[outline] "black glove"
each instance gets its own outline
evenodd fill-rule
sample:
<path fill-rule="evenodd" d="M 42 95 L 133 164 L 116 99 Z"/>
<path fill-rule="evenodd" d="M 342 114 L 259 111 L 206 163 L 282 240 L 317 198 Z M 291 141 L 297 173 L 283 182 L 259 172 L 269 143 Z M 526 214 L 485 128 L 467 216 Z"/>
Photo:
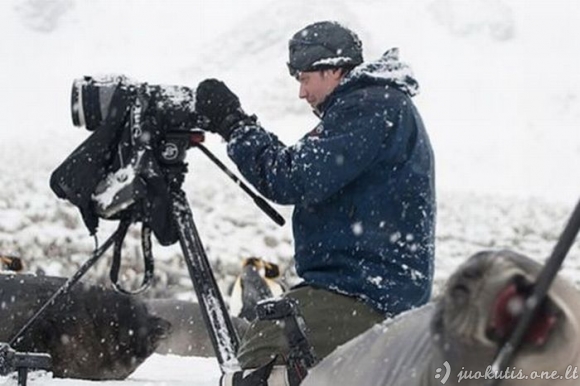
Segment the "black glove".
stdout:
<path fill-rule="evenodd" d="M 206 125 L 203 129 L 219 134 L 227 141 L 230 137 L 233 130 L 244 124 L 255 124 L 256 119 L 245 114 L 241 107 L 238 97 L 221 81 L 214 79 L 206 79 L 198 85 L 196 93 L 195 109 L 197 113 L 206 118 Z"/>

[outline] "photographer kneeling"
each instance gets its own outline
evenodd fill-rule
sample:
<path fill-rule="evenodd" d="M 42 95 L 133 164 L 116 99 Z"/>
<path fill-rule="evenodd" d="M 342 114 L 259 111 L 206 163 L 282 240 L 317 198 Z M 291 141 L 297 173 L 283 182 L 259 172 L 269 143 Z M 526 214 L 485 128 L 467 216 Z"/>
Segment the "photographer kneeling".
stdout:
<path fill-rule="evenodd" d="M 386 318 L 426 303 L 432 294 L 435 215 L 434 164 L 432 149 L 420 116 L 411 99 L 419 90 L 408 66 L 398 60 L 398 50 L 390 50 L 376 62 L 363 63 L 361 42 L 353 32 L 335 22 L 317 22 L 298 31 L 289 42 L 289 71 L 299 81 L 299 97 L 307 101 L 322 121 L 294 146 L 286 146 L 273 134 L 263 129 L 255 118 L 244 113 L 236 95 L 223 83 L 212 78 L 198 84 L 195 111 L 207 119 L 207 130 L 221 135 L 228 143 L 228 153 L 246 179 L 267 198 L 280 204 L 294 205 L 293 222 L 296 272 L 304 281 L 284 295 L 296 300 L 306 323 L 308 338 L 318 358 L 323 358 L 336 348 Z M 276 363 L 283 364 L 288 356 L 288 347 L 282 324 L 271 321 L 256 321 L 243 336 L 238 358 L 243 369 L 257 368 L 276 358 Z"/>

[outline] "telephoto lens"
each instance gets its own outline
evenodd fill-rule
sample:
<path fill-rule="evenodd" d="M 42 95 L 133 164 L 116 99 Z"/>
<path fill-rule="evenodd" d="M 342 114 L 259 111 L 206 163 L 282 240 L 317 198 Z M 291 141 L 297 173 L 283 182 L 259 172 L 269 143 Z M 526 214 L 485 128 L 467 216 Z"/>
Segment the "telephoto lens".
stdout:
<path fill-rule="evenodd" d="M 126 100 L 132 92 L 133 84 L 128 78 L 122 75 L 106 75 L 108 76 L 96 77 L 87 76 L 73 81 L 71 96 L 71 109 L 73 125 L 77 127 L 85 127 L 88 131 L 93 131 L 99 127 L 107 118 L 119 114 L 125 114 L 126 107 L 116 106 L 120 100 Z M 115 102 L 113 102 L 116 95 Z"/>
<path fill-rule="evenodd" d="M 77 127 L 84 127 L 91 132 L 103 125 L 121 125 L 127 119 L 129 110 L 135 106 L 136 99 L 140 99 L 149 109 L 149 114 L 156 115 L 160 128 L 165 131 L 183 130 L 199 125 L 199 118 L 195 112 L 195 95 L 194 90 L 185 86 L 169 85 L 152 85 L 135 81 L 123 75 L 107 75 L 103 76 L 87 76 L 73 81 L 71 96 L 71 110 L 73 125 Z"/>

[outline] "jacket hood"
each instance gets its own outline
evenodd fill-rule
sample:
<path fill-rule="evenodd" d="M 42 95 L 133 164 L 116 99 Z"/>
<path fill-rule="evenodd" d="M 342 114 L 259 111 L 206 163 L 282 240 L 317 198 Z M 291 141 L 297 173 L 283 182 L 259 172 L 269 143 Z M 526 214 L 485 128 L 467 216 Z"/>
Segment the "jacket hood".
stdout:
<path fill-rule="evenodd" d="M 359 80 L 367 80 L 376 81 L 380 83 L 390 84 L 395 86 L 408 95 L 412 97 L 419 93 L 419 85 L 410 66 L 406 63 L 399 60 L 399 48 L 392 48 L 385 52 L 382 57 L 375 61 L 361 64 L 353 69 L 343 80 L 340 84 L 346 86 Z"/>
<path fill-rule="evenodd" d="M 412 70 L 408 64 L 399 60 L 399 48 L 392 48 L 387 51 L 376 61 L 361 64 L 348 73 L 336 88 L 313 112 L 320 117 L 329 106 L 337 95 L 356 87 L 372 84 L 382 84 L 392 86 L 412 97 L 419 93 L 419 84 L 415 78 Z"/>

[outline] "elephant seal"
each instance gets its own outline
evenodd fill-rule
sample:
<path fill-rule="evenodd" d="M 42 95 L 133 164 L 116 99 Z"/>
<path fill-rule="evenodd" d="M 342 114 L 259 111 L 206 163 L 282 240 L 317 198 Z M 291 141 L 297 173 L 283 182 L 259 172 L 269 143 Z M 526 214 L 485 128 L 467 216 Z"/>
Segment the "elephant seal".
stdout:
<path fill-rule="evenodd" d="M 199 304 L 191 302 L 172 299 L 147 299 L 145 303 L 149 312 L 153 315 L 161 318 L 170 322 L 171 326 L 171 330 L 166 337 L 160 343 L 154 352 L 158 353 L 185 356 L 215 357 L 216 355 L 208 333 L 208 331 L 202 316 Z M 242 336 L 248 328 L 249 323 L 243 319 L 232 317 L 232 321 L 237 331 L 239 336 Z"/>
<path fill-rule="evenodd" d="M 95 380 L 118 380 L 125 379 L 147 358 L 151 355 L 170 330 L 170 323 L 148 312 L 144 303 L 134 297 L 123 295 L 101 286 L 78 283 L 46 310 L 15 343 L 12 347 L 17 351 L 47 353 L 51 355 L 53 364 L 52 370 L 55 377 Z M 21 274 L 0 274 L 0 341 L 7 343 L 29 319 L 66 280 L 62 278 Z"/>
<path fill-rule="evenodd" d="M 171 354 L 183 356 L 189 356 L 212 357 L 216 355 L 198 303 L 172 299 L 145 299 L 148 310 L 154 315 L 169 321 L 172 327 L 168 337 L 161 342 L 155 352 L 162 354 Z M 241 272 L 229 290 L 230 300 L 230 312 L 233 324 L 239 337 L 243 336 L 249 326 L 249 321 L 254 320 L 257 316 L 255 308 L 259 301 L 273 296 L 278 296 L 284 291 L 284 287 L 277 281 L 280 276 L 279 266 L 257 257 L 248 257 L 243 260 Z"/>
<path fill-rule="evenodd" d="M 492 363 L 498 349 L 515 325 L 522 300 L 543 266 L 522 255 L 509 251 L 485 251 L 472 256 L 450 277 L 440 298 L 420 308 L 407 312 L 374 327 L 336 350 L 314 367 L 303 383 L 302 386 L 344 385 L 433 386 L 440 385 L 467 386 L 484 385 L 487 368 Z M 553 386 L 577 385 L 580 362 L 580 293 L 570 284 L 558 276 L 549 291 L 548 296 L 509 369 L 503 369 L 501 386 L 537 386 L 549 384 Z"/>

